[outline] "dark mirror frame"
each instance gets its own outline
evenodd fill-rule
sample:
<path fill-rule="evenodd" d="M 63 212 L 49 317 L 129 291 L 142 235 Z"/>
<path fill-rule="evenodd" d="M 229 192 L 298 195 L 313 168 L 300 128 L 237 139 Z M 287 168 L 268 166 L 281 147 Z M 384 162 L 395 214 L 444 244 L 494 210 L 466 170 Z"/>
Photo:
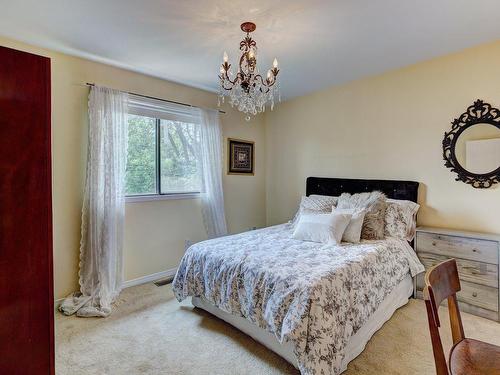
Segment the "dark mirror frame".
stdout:
<path fill-rule="evenodd" d="M 483 174 L 476 174 L 467 170 L 458 162 L 455 151 L 456 144 L 459 137 L 466 129 L 478 124 L 489 124 L 495 126 L 500 130 L 500 110 L 483 101 L 478 99 L 458 118 L 453 120 L 451 131 L 445 133 L 443 141 L 443 157 L 445 161 L 445 166 L 451 169 L 451 171 L 457 173 L 456 181 L 462 181 L 473 186 L 475 188 L 488 188 L 495 184 L 500 182 L 500 166 L 494 171 Z"/>

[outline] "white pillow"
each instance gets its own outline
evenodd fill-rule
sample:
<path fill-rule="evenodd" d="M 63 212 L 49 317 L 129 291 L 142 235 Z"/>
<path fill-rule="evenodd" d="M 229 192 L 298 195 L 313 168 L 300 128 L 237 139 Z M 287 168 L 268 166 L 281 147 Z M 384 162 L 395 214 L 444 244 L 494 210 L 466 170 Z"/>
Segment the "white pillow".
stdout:
<path fill-rule="evenodd" d="M 358 209 L 352 208 L 348 209 L 332 208 L 332 213 L 343 214 L 351 214 L 352 216 L 350 221 L 342 236 L 342 241 L 346 242 L 355 243 L 359 243 L 361 238 L 361 234 L 366 211 L 365 209 Z"/>
<path fill-rule="evenodd" d="M 352 215 L 345 213 L 334 213 L 320 214 L 302 213 L 291 237 L 298 240 L 317 242 L 328 244 L 338 244 L 341 242 L 342 236 L 351 219 Z"/>
<path fill-rule="evenodd" d="M 386 210 L 386 195 L 379 191 L 373 191 L 371 192 L 360 193 L 354 194 L 344 193 L 339 197 L 337 207 L 340 208 L 362 208 L 366 209 L 366 214 L 364 220 L 361 237 L 364 239 L 373 240 L 384 239 L 384 229 L 385 223 L 384 219 Z"/>

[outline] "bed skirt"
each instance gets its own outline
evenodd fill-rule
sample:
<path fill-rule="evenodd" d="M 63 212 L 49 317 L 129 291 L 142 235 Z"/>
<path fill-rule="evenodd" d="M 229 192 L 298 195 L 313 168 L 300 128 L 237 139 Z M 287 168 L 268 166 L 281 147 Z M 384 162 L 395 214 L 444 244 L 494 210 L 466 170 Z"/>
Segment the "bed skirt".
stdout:
<path fill-rule="evenodd" d="M 342 363 L 342 372 L 347 369 L 347 365 L 361 353 L 370 339 L 392 316 L 397 309 L 407 304 L 409 299 L 413 293 L 413 281 L 409 273 L 398 286 L 391 292 L 365 324 L 360 328 L 356 334 L 352 336 L 346 347 L 346 354 Z M 242 317 L 230 314 L 218 308 L 203 298 L 193 296 L 192 301 L 193 305 L 206 311 L 234 326 L 283 358 L 297 368 L 297 362 L 293 350 L 293 345 L 287 342 L 281 343 L 277 340 L 275 336 L 264 330 L 258 327 Z"/>

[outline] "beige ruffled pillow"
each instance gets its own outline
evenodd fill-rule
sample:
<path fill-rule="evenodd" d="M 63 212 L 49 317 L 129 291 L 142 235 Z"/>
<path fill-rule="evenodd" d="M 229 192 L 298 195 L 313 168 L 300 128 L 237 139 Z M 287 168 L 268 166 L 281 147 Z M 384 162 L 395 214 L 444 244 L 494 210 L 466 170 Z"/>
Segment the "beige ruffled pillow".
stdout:
<path fill-rule="evenodd" d="M 301 213 L 331 213 L 333 207 L 337 206 L 338 197 L 334 196 L 314 195 L 308 196 L 302 196 L 300 206 L 291 222 L 291 223 L 294 228 L 297 224 Z"/>
<path fill-rule="evenodd" d="M 384 232 L 385 228 L 386 198 L 385 194 L 379 191 L 355 194 L 344 193 L 338 198 L 337 208 L 342 209 L 362 208 L 366 210 L 361 235 L 361 239 L 374 240 L 383 239 L 385 236 Z"/>

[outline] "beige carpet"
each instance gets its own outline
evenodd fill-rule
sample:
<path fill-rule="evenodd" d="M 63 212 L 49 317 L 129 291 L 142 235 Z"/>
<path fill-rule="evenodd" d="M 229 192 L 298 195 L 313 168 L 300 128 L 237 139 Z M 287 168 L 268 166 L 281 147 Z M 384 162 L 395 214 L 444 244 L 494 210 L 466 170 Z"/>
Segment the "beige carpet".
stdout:
<path fill-rule="evenodd" d="M 299 374 L 296 370 L 284 360 L 236 329 L 199 309 L 195 309 L 188 303 L 179 304 L 173 296 L 170 286 L 157 287 L 152 283 L 124 290 L 112 316 L 106 319 L 66 317 L 58 313 L 56 317 L 56 375 L 74 375 L 93 374 L 106 375 L 167 374 L 212 375 L 265 374 Z M 424 303 L 419 300 L 411 300 L 408 305 L 398 310 L 390 321 L 373 337 L 362 354 L 349 365 L 346 375 L 361 374 L 435 374 Z M 463 313 L 466 335 L 500 345 L 500 324 Z M 446 336 L 446 346 L 450 344 L 449 326 L 446 319 L 441 331 Z M 442 314 L 447 312 L 443 307 Z"/>

